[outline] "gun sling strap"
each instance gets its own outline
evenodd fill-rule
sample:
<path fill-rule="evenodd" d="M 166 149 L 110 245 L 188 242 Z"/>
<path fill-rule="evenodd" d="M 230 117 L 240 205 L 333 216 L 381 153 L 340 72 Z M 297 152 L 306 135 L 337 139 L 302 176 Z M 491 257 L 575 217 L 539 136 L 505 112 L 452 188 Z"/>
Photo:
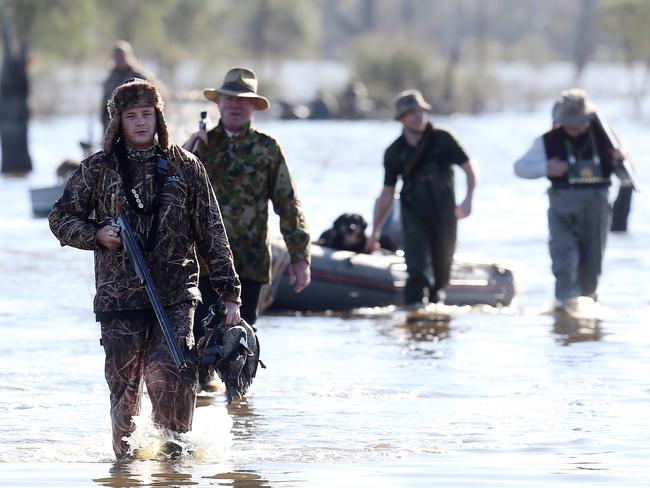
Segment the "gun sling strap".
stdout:
<path fill-rule="evenodd" d="M 141 215 L 154 215 L 151 226 L 147 234 L 146 240 L 144 244 L 144 252 L 152 251 L 155 245 L 160 223 L 160 213 L 159 211 L 161 194 L 168 175 L 168 161 L 165 155 L 162 151 L 157 151 L 156 154 L 158 158 L 156 174 L 156 189 L 155 194 L 148 208 L 145 208 L 143 202 L 136 199 L 136 195 L 133 189 L 133 183 L 129 169 L 129 160 L 126 153 L 125 142 L 121 139 L 117 143 L 115 152 L 119 163 L 118 170 L 124 186 L 124 191 L 129 208 Z"/>
<path fill-rule="evenodd" d="M 420 162 L 427 148 L 433 143 L 434 137 L 434 131 L 431 123 L 428 123 L 417 145 L 414 153 L 405 166 L 402 172 L 402 178 L 405 182 L 408 181 L 417 166 Z"/>

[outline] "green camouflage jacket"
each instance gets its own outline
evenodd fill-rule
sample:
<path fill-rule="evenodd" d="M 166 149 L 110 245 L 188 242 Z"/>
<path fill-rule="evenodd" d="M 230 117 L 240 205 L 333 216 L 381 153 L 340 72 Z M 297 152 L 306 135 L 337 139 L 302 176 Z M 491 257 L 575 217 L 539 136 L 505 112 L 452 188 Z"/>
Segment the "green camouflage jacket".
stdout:
<path fill-rule="evenodd" d="M 229 138 L 220 124 L 208 132 L 208 144 L 199 150 L 199 156 L 204 163 L 219 202 L 235 262 L 235 267 L 240 277 L 263 283 L 271 282 L 271 255 L 268 225 L 268 200 L 272 202 L 274 210 L 280 219 L 280 229 L 286 243 L 292 262 L 303 260 L 310 262 L 310 235 L 303 211 L 281 147 L 277 141 L 270 136 L 248 125 L 237 134 Z"/>
<path fill-rule="evenodd" d="M 199 300 L 198 277 L 199 269 L 197 252 L 206 266 L 212 286 L 227 299 L 239 301 L 240 287 L 218 205 L 203 166 L 192 154 L 173 144 L 168 154 L 169 170 L 159 201 L 160 222 L 155 247 L 144 255 L 163 304 L 169 306 L 188 300 Z M 95 238 L 98 223 L 116 217 L 122 208 L 126 209 L 123 185 L 117 169 L 118 163 L 113 155 L 107 156 L 101 151 L 87 158 L 67 182 L 62 197 L 55 203 L 49 218 L 50 228 L 61 244 L 95 252 L 96 295 L 94 302 L 94 312 L 106 312 L 151 309 L 150 302 L 122 248 L 117 253 L 96 245 Z M 156 159 L 152 159 L 132 172 L 133 188 L 147 201 L 155 194 Z M 141 244 L 153 220 L 153 215 L 142 215 L 129 210 L 126 215 Z"/>

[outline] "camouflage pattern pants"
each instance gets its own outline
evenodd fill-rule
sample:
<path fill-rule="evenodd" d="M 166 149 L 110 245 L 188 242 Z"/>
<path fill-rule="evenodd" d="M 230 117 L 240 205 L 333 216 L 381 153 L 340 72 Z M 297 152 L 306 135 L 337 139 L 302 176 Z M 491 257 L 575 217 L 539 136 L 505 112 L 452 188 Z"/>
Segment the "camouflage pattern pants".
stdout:
<path fill-rule="evenodd" d="M 175 366 L 156 318 L 152 316 L 146 319 L 112 320 L 101 323 L 102 342 L 105 352 L 105 377 L 110 390 L 110 409 L 113 437 L 113 448 L 117 458 L 122 459 L 127 455 L 128 445 L 123 438 L 131 434 L 135 428 L 131 418 L 139 413 L 144 381 L 152 404 L 152 420 L 156 426 L 176 432 L 186 432 L 191 429 L 197 390 L 197 374 L 194 368 L 181 375 Z M 190 350 L 194 342 L 192 330 L 195 304 L 188 301 L 166 308 L 177 342 L 191 364 Z"/>

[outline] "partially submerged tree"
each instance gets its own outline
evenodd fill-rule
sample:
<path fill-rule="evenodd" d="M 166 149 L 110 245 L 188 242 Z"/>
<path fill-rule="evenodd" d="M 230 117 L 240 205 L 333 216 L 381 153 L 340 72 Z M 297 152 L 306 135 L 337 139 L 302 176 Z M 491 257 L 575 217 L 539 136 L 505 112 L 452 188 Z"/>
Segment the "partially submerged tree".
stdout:
<path fill-rule="evenodd" d="M 24 175 L 32 170 L 32 164 L 27 142 L 27 135 L 29 116 L 28 104 L 29 84 L 27 72 L 29 49 L 26 39 L 16 32 L 14 19 L 10 11 L 5 11 L 2 18 L 3 26 L 3 55 L 2 70 L 0 76 L 0 135 L 2 164 L 1 169 L 1 174 Z"/>
<path fill-rule="evenodd" d="M 38 49 L 41 55 L 51 54 L 61 59 L 64 55 L 67 60 L 79 61 L 91 46 L 92 33 L 89 28 L 90 24 L 89 20 L 94 14 L 94 0 L 86 0 L 82 2 L 71 0 L 42 1 L 38 0 L 0 0 L 0 16 L 2 20 L 2 48 L 3 52 L 2 71 L 0 75 L 0 135 L 2 150 L 2 165 L 0 171 L 4 174 L 25 174 L 33 170 L 28 145 L 29 106 L 30 83 L 28 69 L 30 58 L 30 51 Z M 52 89 L 48 96 L 56 96 L 56 90 Z"/>

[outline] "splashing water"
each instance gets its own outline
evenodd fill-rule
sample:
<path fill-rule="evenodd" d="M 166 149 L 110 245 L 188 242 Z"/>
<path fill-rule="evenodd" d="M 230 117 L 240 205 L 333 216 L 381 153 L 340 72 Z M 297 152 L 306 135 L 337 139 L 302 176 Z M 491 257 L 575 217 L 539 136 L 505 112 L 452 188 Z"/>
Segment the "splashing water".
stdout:
<path fill-rule="evenodd" d="M 151 418 L 151 407 L 149 402 L 143 402 L 143 410 L 141 414 L 132 418 L 136 427 L 134 432 L 125 439 L 129 446 L 129 452 L 138 460 L 168 460 L 171 456 L 162 452 L 168 442 L 178 445 L 182 449 L 179 461 L 188 460 L 210 463 L 222 462 L 228 457 L 233 439 L 231 430 L 233 425 L 232 419 L 223 406 L 209 405 L 196 409 L 193 422 L 193 431 L 179 434 L 165 429 L 160 429 L 153 424 Z"/>

